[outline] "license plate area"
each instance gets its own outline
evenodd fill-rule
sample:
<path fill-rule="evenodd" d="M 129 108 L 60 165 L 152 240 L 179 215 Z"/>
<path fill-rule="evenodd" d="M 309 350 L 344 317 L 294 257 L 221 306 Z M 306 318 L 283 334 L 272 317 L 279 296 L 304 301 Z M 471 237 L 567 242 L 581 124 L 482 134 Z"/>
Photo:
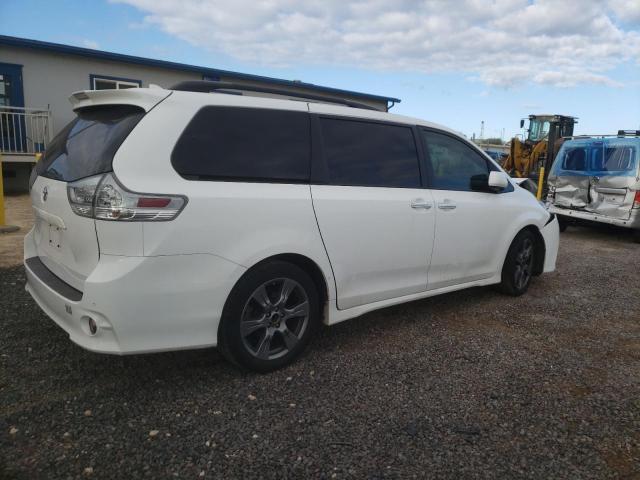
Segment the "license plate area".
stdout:
<path fill-rule="evenodd" d="M 622 205 L 624 202 L 624 196 L 614 195 L 606 195 L 600 194 L 600 203 L 602 203 L 614 205 Z"/>
<path fill-rule="evenodd" d="M 48 224 L 48 239 L 49 247 L 53 249 L 60 250 L 62 246 L 62 235 L 60 227 L 54 225 Z"/>

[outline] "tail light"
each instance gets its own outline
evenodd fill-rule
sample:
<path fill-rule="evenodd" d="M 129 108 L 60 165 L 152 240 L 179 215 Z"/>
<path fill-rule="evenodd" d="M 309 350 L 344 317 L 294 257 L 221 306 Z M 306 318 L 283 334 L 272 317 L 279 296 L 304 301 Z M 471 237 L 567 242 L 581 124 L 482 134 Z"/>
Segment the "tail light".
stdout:
<path fill-rule="evenodd" d="M 67 189 L 69 201 L 72 209 L 77 215 L 102 220 L 125 221 L 167 221 L 176 218 L 187 203 L 187 197 L 176 195 L 150 194 L 137 193 L 129 191 L 120 184 L 113 173 L 106 174 L 87 178 L 68 184 Z"/>
<path fill-rule="evenodd" d="M 640 208 L 640 190 L 636 191 L 634 199 L 633 208 Z"/>

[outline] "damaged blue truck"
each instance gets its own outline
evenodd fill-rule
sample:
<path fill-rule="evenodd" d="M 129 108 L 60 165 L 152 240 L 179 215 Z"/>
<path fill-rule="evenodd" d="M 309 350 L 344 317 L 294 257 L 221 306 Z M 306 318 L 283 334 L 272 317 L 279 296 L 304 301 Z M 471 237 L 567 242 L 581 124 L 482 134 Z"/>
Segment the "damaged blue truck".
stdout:
<path fill-rule="evenodd" d="M 547 202 L 550 211 L 558 216 L 561 231 L 572 223 L 604 223 L 634 230 L 634 241 L 640 243 L 640 131 L 626 131 L 619 131 L 617 136 L 573 138 L 564 142 L 555 159 L 548 177 L 548 189 Z"/>

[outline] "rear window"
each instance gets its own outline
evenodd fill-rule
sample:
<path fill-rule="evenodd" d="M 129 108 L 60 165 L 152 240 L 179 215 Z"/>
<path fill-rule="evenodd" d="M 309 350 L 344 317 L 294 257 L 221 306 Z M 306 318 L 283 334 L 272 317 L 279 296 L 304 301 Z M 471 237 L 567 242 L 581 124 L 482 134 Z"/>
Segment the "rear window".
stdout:
<path fill-rule="evenodd" d="M 113 157 L 122 143 L 145 113 L 143 109 L 128 105 L 110 105 L 87 108 L 77 112 L 78 116 L 63 129 L 49 145 L 42 160 L 37 164 L 36 169 L 37 174 L 49 178 L 70 182 L 94 175 L 111 171 Z"/>
<path fill-rule="evenodd" d="M 419 188 L 421 184 L 418 155 L 411 127 L 361 121 L 321 118 L 324 153 L 328 170 L 330 183 L 334 185 L 409 188 Z"/>
<path fill-rule="evenodd" d="M 565 143 L 559 151 L 553 166 L 552 173 L 556 175 L 564 175 L 605 176 L 609 175 L 626 176 L 632 176 L 636 174 L 638 162 L 638 147 L 629 141 L 615 139 L 611 141 L 583 141 L 578 144 Z"/>
<path fill-rule="evenodd" d="M 570 171 L 585 171 L 588 169 L 587 164 L 587 152 L 586 148 L 576 148 L 572 149 L 567 149 L 565 153 L 564 157 L 562 161 L 562 169 Z"/>
<path fill-rule="evenodd" d="M 628 146 L 615 146 L 611 147 L 607 146 L 606 147 L 594 149 L 593 154 L 593 169 L 599 171 L 609 171 L 616 172 L 633 170 L 635 165 L 634 161 L 635 157 L 635 148 Z"/>
<path fill-rule="evenodd" d="M 308 182 L 310 175 L 310 160 L 311 150 L 309 114 L 305 112 L 247 108 L 221 107 L 211 106 L 202 108 L 189 123 L 176 144 L 171 157 L 173 167 L 184 178 L 192 180 L 215 180 L 271 182 Z"/>

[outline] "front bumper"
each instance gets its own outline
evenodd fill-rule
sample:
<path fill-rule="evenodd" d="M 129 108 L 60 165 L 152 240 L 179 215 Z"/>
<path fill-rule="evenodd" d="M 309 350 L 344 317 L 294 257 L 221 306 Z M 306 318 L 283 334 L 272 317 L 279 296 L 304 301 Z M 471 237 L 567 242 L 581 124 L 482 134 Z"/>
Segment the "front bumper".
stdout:
<path fill-rule="evenodd" d="M 67 332 L 71 340 L 85 349 L 99 353 L 126 354 L 209 347 L 217 345 L 217 329 L 223 306 L 232 287 L 244 272 L 245 268 L 217 256 L 204 254 L 151 257 L 130 257 L 102 255 L 96 267 L 86 280 L 80 299 L 72 299 L 65 295 L 33 267 L 34 262 L 25 262 L 27 282 L 26 289 L 45 313 Z M 25 260 L 37 256 L 31 232 L 25 238 Z M 92 335 L 89 328 L 88 317 L 97 323 L 97 332 Z"/>
<path fill-rule="evenodd" d="M 559 208 L 549 204 L 549 212 L 569 218 L 613 225 L 625 228 L 640 229 L 640 209 L 631 209 L 631 216 L 627 219 L 619 219 L 595 213 L 565 208 Z"/>
<path fill-rule="evenodd" d="M 543 227 L 540 231 L 545 243 L 545 258 L 543 272 L 551 272 L 555 270 L 559 245 L 559 225 L 557 217 L 555 215 L 552 220 Z"/>

